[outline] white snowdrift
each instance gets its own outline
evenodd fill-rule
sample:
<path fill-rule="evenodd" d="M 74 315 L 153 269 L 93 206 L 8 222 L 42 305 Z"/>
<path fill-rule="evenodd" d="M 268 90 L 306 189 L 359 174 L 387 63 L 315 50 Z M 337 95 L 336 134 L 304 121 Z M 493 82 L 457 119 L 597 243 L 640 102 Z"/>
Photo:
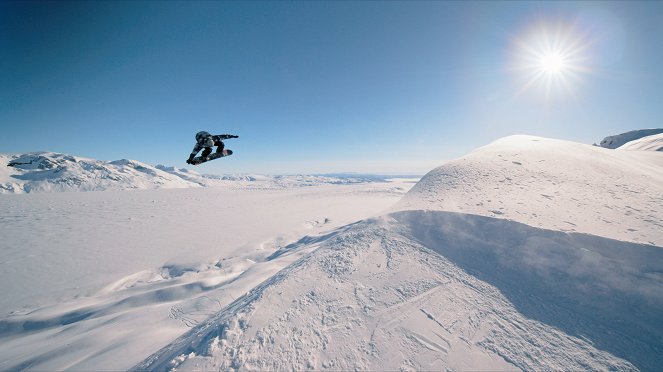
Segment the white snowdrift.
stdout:
<path fill-rule="evenodd" d="M 663 133 L 655 135 L 647 136 L 639 139 L 628 142 L 622 146 L 618 147 L 619 150 L 640 151 L 663 151 Z"/>
<path fill-rule="evenodd" d="M 663 153 L 614 151 L 568 142 L 525 136 L 515 136 L 500 140 L 430 172 L 405 196 L 391 214 L 344 227 L 316 240 L 304 240 L 273 256 L 279 257 L 318 248 L 136 366 L 135 370 L 218 370 L 241 369 L 387 370 L 404 369 L 427 370 L 457 369 L 462 370 L 605 370 L 656 369 L 663 365 L 663 248 Z"/>

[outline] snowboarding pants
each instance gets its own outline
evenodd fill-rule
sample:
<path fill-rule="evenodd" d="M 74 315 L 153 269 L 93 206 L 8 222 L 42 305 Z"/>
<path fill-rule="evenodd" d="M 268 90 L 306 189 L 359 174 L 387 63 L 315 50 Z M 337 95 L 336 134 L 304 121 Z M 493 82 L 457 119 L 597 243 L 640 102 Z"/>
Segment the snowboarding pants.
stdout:
<path fill-rule="evenodd" d="M 213 146 L 217 146 L 216 153 L 220 153 L 224 151 L 225 145 L 222 141 L 216 141 Z M 202 157 L 206 157 L 211 154 L 212 150 L 212 147 L 205 147 L 202 152 L 201 155 Z"/>

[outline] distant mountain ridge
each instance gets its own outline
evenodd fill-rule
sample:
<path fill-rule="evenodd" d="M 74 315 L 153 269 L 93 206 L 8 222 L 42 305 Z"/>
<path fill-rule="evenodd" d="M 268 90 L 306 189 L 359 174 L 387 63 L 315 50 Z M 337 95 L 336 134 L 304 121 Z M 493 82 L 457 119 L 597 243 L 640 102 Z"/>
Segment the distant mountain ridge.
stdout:
<path fill-rule="evenodd" d="M 43 192 L 119 190 L 130 189 L 177 188 L 198 186 L 196 184 L 138 161 L 125 159 L 108 162 L 51 152 L 39 152 L 16 155 L 0 154 L 0 193 L 20 193 Z"/>
<path fill-rule="evenodd" d="M 613 149 L 619 148 L 629 142 L 640 139 L 646 137 L 663 133 L 663 128 L 656 129 L 647 129 L 635 130 L 616 135 L 612 135 L 604 138 L 600 143 L 599 146 L 606 148 Z"/>
<path fill-rule="evenodd" d="M 348 184 L 385 181 L 380 177 L 373 177 L 358 175 L 337 176 L 311 175 L 281 175 L 277 176 L 257 175 L 216 175 L 200 174 L 191 170 L 161 165 L 153 166 L 134 160 L 123 159 L 114 161 L 104 161 L 52 152 L 35 152 L 23 154 L 0 154 L 0 194 L 46 192 L 91 191 L 205 187 L 219 186 L 270 189 L 324 185 L 325 184 Z"/>

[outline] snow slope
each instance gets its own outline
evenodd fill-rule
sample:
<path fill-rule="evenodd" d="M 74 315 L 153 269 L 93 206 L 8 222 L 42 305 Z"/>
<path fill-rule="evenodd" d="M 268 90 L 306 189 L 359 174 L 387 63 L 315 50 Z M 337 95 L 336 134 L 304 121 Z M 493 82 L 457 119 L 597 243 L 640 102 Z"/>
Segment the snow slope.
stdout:
<path fill-rule="evenodd" d="M 621 150 L 640 151 L 663 151 L 663 133 L 647 136 L 626 143 L 617 148 Z"/>
<path fill-rule="evenodd" d="M 605 137 L 600 143 L 600 146 L 605 148 L 614 149 L 618 148 L 623 145 L 629 142 L 645 137 L 657 134 L 663 133 L 663 127 L 658 129 L 647 129 L 630 131 L 622 134 Z"/>
<path fill-rule="evenodd" d="M 273 259 L 303 252 L 311 252 L 215 314 L 166 347 L 135 366 L 134 370 L 234 370 L 239 369 L 388 370 L 403 369 L 426 370 L 605 370 L 658 369 L 663 363 L 663 215 L 663 154 L 656 152 L 614 151 L 580 144 L 528 136 L 508 137 L 431 171 L 386 215 L 345 226 L 318 238 L 302 240 L 267 258 Z"/>

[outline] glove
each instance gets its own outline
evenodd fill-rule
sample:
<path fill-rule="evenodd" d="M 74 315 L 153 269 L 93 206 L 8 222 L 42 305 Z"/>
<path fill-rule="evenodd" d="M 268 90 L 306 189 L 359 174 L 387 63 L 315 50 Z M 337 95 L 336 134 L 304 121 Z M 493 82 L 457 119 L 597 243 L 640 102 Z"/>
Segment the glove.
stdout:
<path fill-rule="evenodd" d="M 187 159 L 186 162 L 188 164 L 192 164 L 192 159 Z"/>
<path fill-rule="evenodd" d="M 239 136 L 235 135 L 234 135 L 230 138 L 239 138 Z"/>

